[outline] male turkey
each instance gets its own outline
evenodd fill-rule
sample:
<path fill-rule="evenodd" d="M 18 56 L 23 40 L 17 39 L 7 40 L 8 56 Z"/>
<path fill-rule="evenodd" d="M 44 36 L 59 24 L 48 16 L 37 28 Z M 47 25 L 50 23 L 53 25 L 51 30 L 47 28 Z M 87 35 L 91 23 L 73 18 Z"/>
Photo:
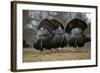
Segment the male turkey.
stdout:
<path fill-rule="evenodd" d="M 52 43 L 52 47 L 56 49 L 57 49 L 58 52 L 58 48 L 61 47 L 62 48 L 66 46 L 67 42 L 64 30 L 63 29 L 62 30 L 60 26 L 59 28 L 54 31 L 53 32 L 53 37 L 51 41 L 50 42 Z"/>
<path fill-rule="evenodd" d="M 36 36 L 35 34 L 34 44 L 34 48 L 35 48 L 41 51 L 44 51 L 44 49 L 51 49 L 53 47 L 49 46 L 50 42 L 49 42 L 52 38 L 52 33 L 51 33 L 54 28 L 54 27 L 53 23 L 49 20 L 47 19 L 45 19 L 41 21 L 38 27 L 38 31 Z"/>
<path fill-rule="evenodd" d="M 54 19 L 51 19 L 51 21 L 55 26 L 56 28 L 53 32 L 53 37 L 51 41 L 52 45 L 53 48 L 57 48 L 57 51 L 60 46 L 62 48 L 66 46 L 67 42 L 66 38 L 63 24 L 58 21 Z"/>
<path fill-rule="evenodd" d="M 76 49 L 77 45 L 79 47 L 83 47 L 83 46 L 85 42 L 85 41 L 84 37 L 82 33 L 83 33 L 81 29 L 82 28 L 73 28 L 71 31 L 71 37 L 69 43 L 69 45 L 75 47 Z"/>
<path fill-rule="evenodd" d="M 49 45 L 49 42 L 47 41 L 51 41 L 49 40 L 53 37 L 52 36 L 47 29 L 43 28 L 40 28 L 35 38 L 35 39 L 34 43 L 35 41 L 34 47 L 39 50 L 42 51 L 44 51 L 44 47 L 46 49 L 50 49 L 48 45 Z"/>
<path fill-rule="evenodd" d="M 83 34 L 84 30 L 88 27 L 86 23 L 86 22 L 83 21 L 83 20 L 75 18 L 76 19 L 71 20 L 67 25 L 65 30 L 67 34 L 68 32 L 71 36 L 69 41 L 69 45 L 75 47 L 79 46 L 77 47 L 83 47 L 86 42 L 86 38 L 87 39 L 85 35 Z"/>

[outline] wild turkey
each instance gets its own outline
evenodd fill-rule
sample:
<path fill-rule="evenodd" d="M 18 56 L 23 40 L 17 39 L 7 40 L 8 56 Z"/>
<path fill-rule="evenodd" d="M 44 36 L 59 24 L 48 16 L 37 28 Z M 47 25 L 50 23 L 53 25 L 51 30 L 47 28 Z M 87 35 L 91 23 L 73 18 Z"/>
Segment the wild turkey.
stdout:
<path fill-rule="evenodd" d="M 38 32 L 35 38 L 34 44 L 34 48 L 35 48 L 41 51 L 44 51 L 44 47 L 46 49 L 51 49 L 50 45 L 49 47 L 49 42 L 51 38 L 52 40 L 52 34 L 46 29 L 41 27 Z"/>
<path fill-rule="evenodd" d="M 68 32 L 71 36 L 69 41 L 69 45 L 75 47 L 79 46 L 77 47 L 83 47 L 86 42 L 87 38 L 88 37 L 85 37 L 84 33 L 83 35 L 84 30 L 88 27 L 86 23 L 86 22 L 83 21 L 83 20 L 75 18 L 76 19 L 71 20 L 67 25 L 65 30 L 67 34 Z"/>
<path fill-rule="evenodd" d="M 43 19 L 40 23 L 38 27 L 38 32 L 36 36 L 35 37 L 34 48 L 39 49 L 37 50 L 44 51 L 46 49 L 47 51 L 47 49 L 51 50 L 52 46 L 51 42 L 49 41 L 52 39 L 53 35 L 52 34 L 53 30 L 57 29 L 56 28 L 54 24 L 48 19 Z"/>
<path fill-rule="evenodd" d="M 53 48 L 57 49 L 58 52 L 58 48 L 61 47 L 62 48 L 66 46 L 67 42 L 64 30 L 63 29 L 62 30 L 60 26 L 59 28 L 54 31 L 53 32 L 53 36 L 51 42 L 50 40 L 51 43 Z"/>
<path fill-rule="evenodd" d="M 52 46 L 53 48 L 57 48 L 57 51 L 60 46 L 62 48 L 66 46 L 67 42 L 66 38 L 63 24 L 59 22 L 59 21 L 55 19 L 51 19 L 51 21 L 55 26 L 56 28 L 53 32 L 53 37 L 51 41 L 52 42 Z"/>
<path fill-rule="evenodd" d="M 83 46 L 85 42 L 85 40 L 83 36 L 81 28 L 73 28 L 71 32 L 71 37 L 69 43 L 69 45 L 75 47 L 76 49 L 77 45 L 79 47 L 83 47 Z"/>

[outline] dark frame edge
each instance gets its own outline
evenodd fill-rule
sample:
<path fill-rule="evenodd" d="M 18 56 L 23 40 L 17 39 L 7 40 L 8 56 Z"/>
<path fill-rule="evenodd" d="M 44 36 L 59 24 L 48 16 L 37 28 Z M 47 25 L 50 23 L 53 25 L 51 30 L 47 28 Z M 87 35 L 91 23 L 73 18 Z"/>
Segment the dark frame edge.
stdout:
<path fill-rule="evenodd" d="M 81 7 L 92 8 L 96 8 L 97 6 L 92 5 L 94 6 L 90 5 L 85 5 L 73 4 L 67 4 L 59 3 L 55 3 L 43 2 L 39 2 L 27 1 L 11 1 L 13 2 L 23 4 L 32 4 L 41 5 L 45 5 L 58 6 L 66 6 L 77 7 Z"/>
<path fill-rule="evenodd" d="M 47 68 L 43 68 L 31 69 L 19 69 L 13 72 L 20 72 L 33 71 L 41 71 L 48 70 L 52 70 L 65 69 L 71 69 L 75 68 L 73 69 L 82 68 L 86 68 L 97 67 L 97 65 L 87 65 L 83 66 L 75 66 L 63 67 L 57 67 Z"/>
<path fill-rule="evenodd" d="M 13 0 L 11 3 L 11 71 L 15 72 L 16 70 L 16 4 Z"/>
<path fill-rule="evenodd" d="M 98 6 L 94 7 L 96 8 L 96 66 L 98 66 Z"/>

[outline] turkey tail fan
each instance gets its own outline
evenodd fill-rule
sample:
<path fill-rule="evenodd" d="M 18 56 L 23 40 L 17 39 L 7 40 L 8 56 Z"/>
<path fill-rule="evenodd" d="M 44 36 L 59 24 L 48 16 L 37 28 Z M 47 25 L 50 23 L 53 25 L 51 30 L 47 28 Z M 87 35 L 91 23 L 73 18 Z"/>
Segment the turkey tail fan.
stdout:
<path fill-rule="evenodd" d="M 80 19 L 76 18 L 72 20 L 67 24 L 67 25 L 65 29 L 65 32 L 70 33 L 72 32 L 70 31 L 74 28 L 78 27 L 82 29 L 83 32 L 88 26 L 85 21 L 84 21 Z"/>
<path fill-rule="evenodd" d="M 51 19 L 51 22 L 57 27 L 55 28 L 61 27 L 64 31 L 64 27 L 63 24 L 58 21 L 55 19 Z"/>
<path fill-rule="evenodd" d="M 39 30 L 41 27 L 46 29 L 50 32 L 52 32 L 52 30 L 56 29 L 56 26 L 48 19 L 43 19 L 40 23 L 38 27 Z"/>

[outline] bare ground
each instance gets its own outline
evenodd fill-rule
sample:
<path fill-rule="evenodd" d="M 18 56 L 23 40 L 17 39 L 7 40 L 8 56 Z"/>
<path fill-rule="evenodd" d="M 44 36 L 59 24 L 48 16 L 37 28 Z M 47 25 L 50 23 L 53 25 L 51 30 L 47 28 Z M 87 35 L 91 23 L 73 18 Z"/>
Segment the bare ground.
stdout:
<path fill-rule="evenodd" d="M 70 48 L 66 47 L 68 48 L 59 48 L 58 53 L 56 49 L 55 49 L 44 51 L 40 53 L 40 51 L 38 50 L 33 49 L 35 48 L 24 48 L 23 51 L 23 62 L 33 62 L 48 61 L 56 61 L 71 60 L 79 60 L 90 59 L 91 57 L 90 49 L 88 48 Z"/>

